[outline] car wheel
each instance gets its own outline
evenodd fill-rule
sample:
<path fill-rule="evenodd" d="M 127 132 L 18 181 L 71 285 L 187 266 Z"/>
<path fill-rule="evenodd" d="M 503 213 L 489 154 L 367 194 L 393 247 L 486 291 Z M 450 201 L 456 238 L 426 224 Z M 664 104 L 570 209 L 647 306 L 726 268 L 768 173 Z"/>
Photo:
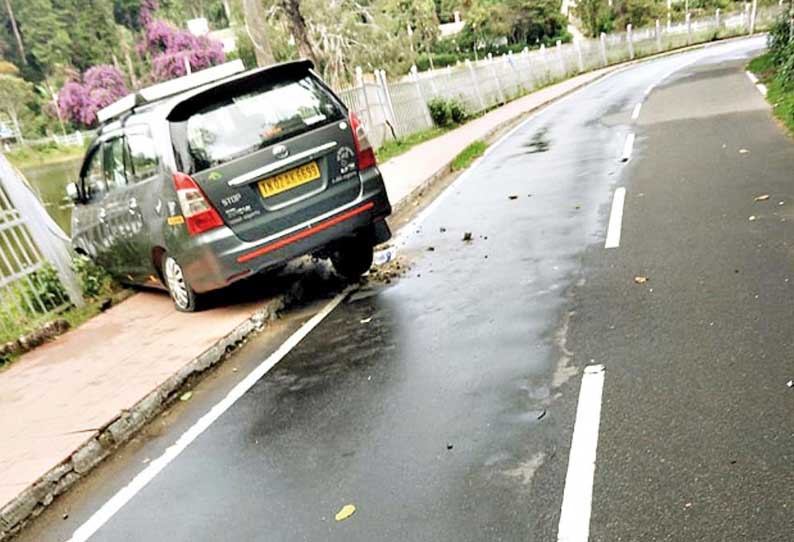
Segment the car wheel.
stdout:
<path fill-rule="evenodd" d="M 197 296 L 191 287 L 184 274 L 183 270 L 177 261 L 172 256 L 166 256 L 163 263 L 163 273 L 169 293 L 177 310 L 183 312 L 194 312 L 197 307 Z"/>
<path fill-rule="evenodd" d="M 374 251 L 374 247 L 370 244 L 358 239 L 344 242 L 338 246 L 336 250 L 332 253 L 331 261 L 337 273 L 349 281 L 354 281 L 369 270 L 373 263 Z"/>

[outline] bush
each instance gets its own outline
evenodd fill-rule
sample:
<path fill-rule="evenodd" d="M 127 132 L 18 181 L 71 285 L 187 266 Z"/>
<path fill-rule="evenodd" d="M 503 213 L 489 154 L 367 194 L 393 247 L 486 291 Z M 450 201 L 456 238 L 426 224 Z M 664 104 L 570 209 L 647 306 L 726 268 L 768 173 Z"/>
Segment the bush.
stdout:
<path fill-rule="evenodd" d="M 767 38 L 769 50 L 772 60 L 775 65 L 782 65 L 786 58 L 790 56 L 789 39 L 789 32 L 790 28 L 788 19 L 785 15 L 776 18 L 770 30 Z"/>
<path fill-rule="evenodd" d="M 438 97 L 430 100 L 427 104 L 434 124 L 439 127 L 444 127 L 449 125 L 452 119 L 452 115 L 449 102 L 443 98 Z"/>
<path fill-rule="evenodd" d="M 83 295 L 87 298 L 92 299 L 111 293 L 113 289 L 112 283 L 112 279 L 105 269 L 98 265 L 88 257 L 84 255 L 77 255 L 73 261 L 73 267 L 79 278 Z"/>
<path fill-rule="evenodd" d="M 460 101 L 456 99 L 449 100 L 449 106 L 450 114 L 452 122 L 456 124 L 460 124 L 464 122 L 468 115 L 464 104 Z"/>

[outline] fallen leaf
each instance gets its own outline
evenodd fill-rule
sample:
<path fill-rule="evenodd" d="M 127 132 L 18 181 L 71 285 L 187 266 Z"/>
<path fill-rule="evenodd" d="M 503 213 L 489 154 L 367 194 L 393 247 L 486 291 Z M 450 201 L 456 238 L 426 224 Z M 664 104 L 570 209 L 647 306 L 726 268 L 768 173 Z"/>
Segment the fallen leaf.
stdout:
<path fill-rule="evenodd" d="M 352 504 L 348 504 L 343 506 L 335 516 L 335 521 L 340 522 L 346 520 L 354 514 L 357 508 Z"/>
<path fill-rule="evenodd" d="M 193 394 L 193 392 L 191 391 L 187 391 L 180 396 L 180 400 L 182 401 L 186 401 L 190 400 Z"/>
<path fill-rule="evenodd" d="M 764 195 L 760 195 L 754 198 L 756 202 L 757 201 L 765 201 L 769 199 L 769 194 L 762 194 Z"/>
<path fill-rule="evenodd" d="M 465 232 L 463 236 L 463 241 L 471 241 L 473 237 L 471 232 Z"/>
<path fill-rule="evenodd" d="M 362 324 L 366 324 L 372 321 L 372 317 L 370 317 L 360 320 L 361 325 Z"/>
<path fill-rule="evenodd" d="M 634 282 L 638 284 L 643 284 L 647 282 L 649 280 L 648 277 L 644 276 L 635 276 L 634 278 Z"/>
<path fill-rule="evenodd" d="M 739 153 L 742 154 L 746 154 L 750 152 L 748 149 L 742 148 L 743 149 L 739 149 Z"/>
<path fill-rule="evenodd" d="M 510 195 L 507 197 L 511 200 L 514 200 L 518 198 L 518 196 L 516 195 Z"/>

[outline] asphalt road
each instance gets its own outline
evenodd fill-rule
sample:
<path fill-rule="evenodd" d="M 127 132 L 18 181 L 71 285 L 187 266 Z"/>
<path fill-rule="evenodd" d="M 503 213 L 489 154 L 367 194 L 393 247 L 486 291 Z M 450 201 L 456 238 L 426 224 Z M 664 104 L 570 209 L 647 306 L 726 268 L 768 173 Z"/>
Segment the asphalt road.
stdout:
<path fill-rule="evenodd" d="M 320 299 L 287 317 L 270 334 L 257 338 L 139 438 L 48 511 L 19 538 L 26 542 L 62 542 L 84 524 L 96 529 L 91 541 L 520 541 L 556 541 L 583 369 L 600 363 L 605 369 L 588 539 L 595 541 L 780 541 L 794 539 L 794 391 L 785 385 L 794 375 L 790 354 L 794 345 L 794 275 L 791 268 L 794 213 L 794 145 L 772 118 L 762 96 L 743 72 L 747 60 L 764 46 L 763 38 L 726 43 L 633 66 L 577 92 L 537 114 L 495 147 L 399 235 L 398 246 L 412 270 L 393 284 L 368 287 L 347 298 L 273 368 L 145 485 L 134 489 L 118 509 L 98 520 L 93 514 L 177 439 L 326 302 Z M 619 247 L 604 249 L 613 196 L 618 186 L 626 189 Z M 353 517 L 338 523 L 333 515 L 349 502 L 358 507 Z M 621 161 L 629 133 L 635 134 L 629 162 Z M 588 486 L 568 475 L 568 485 Z"/>

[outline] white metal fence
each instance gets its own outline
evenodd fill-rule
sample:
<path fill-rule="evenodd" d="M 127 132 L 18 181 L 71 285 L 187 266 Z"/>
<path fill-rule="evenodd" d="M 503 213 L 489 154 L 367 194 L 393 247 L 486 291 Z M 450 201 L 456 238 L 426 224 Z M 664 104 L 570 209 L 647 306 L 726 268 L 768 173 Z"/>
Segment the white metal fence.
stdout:
<path fill-rule="evenodd" d="M 712 15 L 694 18 L 687 15 L 684 21 L 673 24 L 659 20 L 651 27 L 633 30 L 629 24 L 625 32 L 603 34 L 597 39 L 584 39 L 564 44 L 557 42 L 556 46 L 486 58 L 476 62 L 467 61 L 454 66 L 423 72 L 414 70 L 400 81 L 390 83 L 382 69 L 366 76 L 357 70 L 357 86 L 339 91 L 342 99 L 359 117 L 366 126 L 373 145 L 378 148 L 387 140 L 402 137 L 434 127 L 427 103 L 434 98 L 454 99 L 463 103 L 468 113 L 476 114 L 555 81 L 612 64 L 715 39 L 753 33 L 768 27 L 780 10 L 780 5 L 755 9 L 747 2 L 743 11 L 726 13 L 717 10 Z"/>
<path fill-rule="evenodd" d="M 47 213 L 35 195 L 30 191 L 21 175 L 13 167 L 4 156 L 0 155 L 0 337 L 14 339 L 14 331 L 58 311 L 71 304 L 82 305 L 82 298 L 72 270 L 68 239 Z"/>

